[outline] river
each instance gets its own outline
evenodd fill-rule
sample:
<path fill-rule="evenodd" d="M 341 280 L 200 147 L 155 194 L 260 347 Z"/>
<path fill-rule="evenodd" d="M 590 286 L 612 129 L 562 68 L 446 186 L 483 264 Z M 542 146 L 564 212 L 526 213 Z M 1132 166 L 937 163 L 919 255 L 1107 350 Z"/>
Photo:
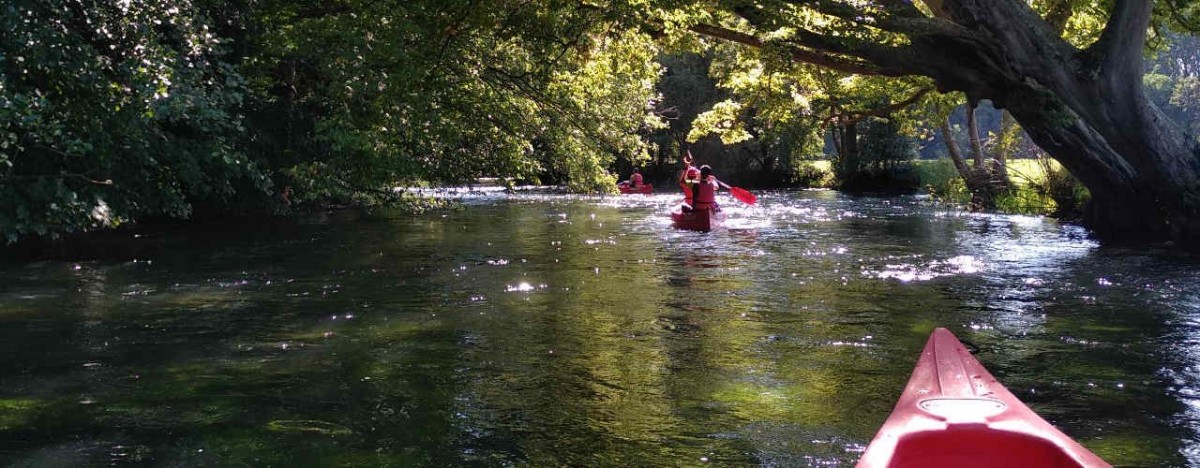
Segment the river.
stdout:
<path fill-rule="evenodd" d="M 144 228 L 86 238 L 41 258 L 0 263 L 0 465 L 107 465 L 698 466 L 703 465 L 852 466 L 893 406 L 931 329 L 943 325 L 979 348 L 979 360 L 1035 411 L 1114 465 L 1200 466 L 1200 260 L 1177 253 L 1100 247 L 1082 229 L 1037 217 L 966 213 L 919 198 L 856 198 L 829 191 L 764 192 L 755 208 L 725 198 L 730 217 L 727 229 L 705 234 L 673 230 L 665 213 L 678 196 L 581 197 L 539 193 L 463 193 L 464 208 L 419 214 L 338 212 L 299 220 Z"/>

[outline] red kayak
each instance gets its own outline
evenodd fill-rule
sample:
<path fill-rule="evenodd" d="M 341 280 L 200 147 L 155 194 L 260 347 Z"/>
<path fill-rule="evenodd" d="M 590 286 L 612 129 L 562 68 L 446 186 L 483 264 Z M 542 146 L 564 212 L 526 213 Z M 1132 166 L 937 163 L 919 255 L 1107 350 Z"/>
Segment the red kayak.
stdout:
<path fill-rule="evenodd" d="M 685 213 L 681 211 L 675 211 L 671 213 L 673 224 L 675 228 L 679 229 L 699 231 L 709 231 L 721 227 L 726 219 L 726 214 L 722 211 L 704 210 L 695 210 Z"/>
<path fill-rule="evenodd" d="M 858 463 L 857 467 L 1106 467 L 1110 465 L 1041 418 L 996 380 L 968 351 L 950 331 L 938 327 L 930 337 L 906 387 L 890 416 L 881 428 Z"/>
<path fill-rule="evenodd" d="M 653 194 L 653 189 L 651 184 L 646 184 L 636 187 L 631 186 L 626 182 L 618 184 L 618 188 L 621 194 Z"/>

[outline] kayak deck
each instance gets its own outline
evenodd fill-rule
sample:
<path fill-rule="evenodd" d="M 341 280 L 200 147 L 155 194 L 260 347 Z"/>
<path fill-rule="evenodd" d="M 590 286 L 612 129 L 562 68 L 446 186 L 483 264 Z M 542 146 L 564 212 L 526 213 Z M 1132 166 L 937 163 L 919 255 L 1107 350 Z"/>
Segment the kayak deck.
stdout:
<path fill-rule="evenodd" d="M 1038 416 L 992 376 L 948 330 L 939 327 L 932 333 L 912 374 L 892 413 L 877 434 L 858 463 L 858 467 L 933 467 L 948 466 L 1003 467 L 1033 466 L 1046 467 L 1106 467 L 1110 465 Z"/>

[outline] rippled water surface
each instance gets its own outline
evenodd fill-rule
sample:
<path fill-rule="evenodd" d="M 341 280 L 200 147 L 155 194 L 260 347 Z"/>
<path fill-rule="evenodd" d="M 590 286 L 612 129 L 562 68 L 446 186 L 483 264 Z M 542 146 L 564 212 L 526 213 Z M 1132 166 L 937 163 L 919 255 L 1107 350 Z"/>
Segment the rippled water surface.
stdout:
<path fill-rule="evenodd" d="M 556 195 L 469 195 L 464 209 L 418 215 L 337 213 L 300 223 L 219 225 L 99 236 L 37 262 L 8 261 L 0 269 L 0 465 L 464 465 L 505 466 L 852 465 L 889 413 L 931 329 L 943 325 L 980 348 L 977 356 L 999 379 L 1044 417 L 1115 465 L 1200 465 L 1200 260 L 1175 253 L 1100 248 L 1077 228 L 1034 217 L 967 214 L 914 198 L 853 198 L 831 192 L 763 193 L 759 207 L 745 208 L 728 199 L 729 228 L 709 234 L 674 231 L 665 214 L 678 196 L 585 198 Z"/>

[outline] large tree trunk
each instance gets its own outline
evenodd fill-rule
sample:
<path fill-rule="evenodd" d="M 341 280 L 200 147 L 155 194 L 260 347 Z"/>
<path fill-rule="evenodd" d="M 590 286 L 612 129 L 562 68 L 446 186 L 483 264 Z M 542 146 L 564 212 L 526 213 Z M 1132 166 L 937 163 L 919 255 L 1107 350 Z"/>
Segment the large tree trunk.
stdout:
<path fill-rule="evenodd" d="M 1086 212 L 1086 222 L 1101 237 L 1113 239 L 1166 239 L 1200 244 L 1200 147 L 1146 98 L 1142 81 L 1142 55 L 1153 2 L 1146 0 L 1116 0 L 1112 15 L 1099 42 L 1079 51 L 1057 37 L 1051 26 L 1035 15 L 1025 2 L 1017 0 L 950 0 L 939 2 L 943 17 L 971 31 L 967 34 L 954 29 L 927 37 L 946 40 L 936 46 L 953 51 L 925 64 L 929 73 L 943 88 L 965 91 L 970 99 L 990 98 L 999 107 L 1008 109 L 1026 130 L 1032 140 L 1061 163 L 1091 191 L 1092 201 Z"/>
<path fill-rule="evenodd" d="M 1195 241 L 1200 240 L 1200 165 L 1197 150 L 1137 89 L 1113 92 L 1138 95 L 1138 98 L 1110 98 L 1114 101 L 1124 101 L 1124 105 L 1111 105 L 1069 113 L 1065 116 L 1050 109 L 1030 107 L 1016 100 L 1010 109 L 1026 128 L 1031 138 L 1075 175 L 1091 191 L 1092 201 L 1086 212 L 1086 222 L 1101 236 L 1111 238 L 1163 238 Z M 1100 93 L 1078 90 L 1102 100 Z"/>

